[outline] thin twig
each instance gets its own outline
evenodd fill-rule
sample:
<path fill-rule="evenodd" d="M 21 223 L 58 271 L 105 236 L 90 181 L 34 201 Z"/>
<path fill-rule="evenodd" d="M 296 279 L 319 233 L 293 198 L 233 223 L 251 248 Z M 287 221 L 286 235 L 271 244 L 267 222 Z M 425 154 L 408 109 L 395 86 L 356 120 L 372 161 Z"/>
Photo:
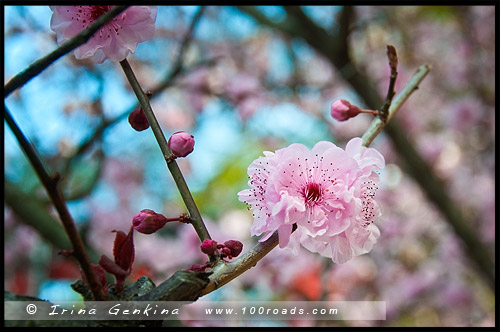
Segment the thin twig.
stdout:
<path fill-rule="evenodd" d="M 362 137 L 363 145 L 369 146 L 373 140 L 382 130 L 385 126 L 392 118 L 409 96 L 417 89 L 419 84 L 429 72 L 431 70 L 431 66 L 427 65 L 421 65 L 417 71 L 402 91 L 394 99 L 390 105 L 387 116 L 387 121 L 385 122 L 381 119 L 377 117 L 373 120 L 370 126 L 367 130 Z"/>
<path fill-rule="evenodd" d="M 221 287 L 255 265 L 274 248 L 279 244 L 278 233 L 276 230 L 270 238 L 263 242 L 258 243 L 251 249 L 239 258 L 231 262 L 227 262 L 220 260 L 213 268 L 213 272 L 209 277 L 210 281 L 202 292 L 200 296 L 205 295 Z M 430 70 L 430 66 L 422 65 L 400 94 L 396 97 L 389 110 L 388 121 L 392 118 L 413 91 L 417 89 L 418 85 L 425 76 Z M 373 121 L 369 128 L 363 136 L 363 145 L 368 146 L 384 127 L 386 123 L 377 117 Z"/>
<path fill-rule="evenodd" d="M 89 40 L 100 28 L 112 20 L 116 16 L 125 10 L 129 6 L 118 6 L 99 17 L 97 20 L 86 29 L 62 45 L 52 52 L 42 58 L 38 59 L 29 66 L 9 80 L 4 87 L 4 99 L 12 92 L 26 83 L 31 79 L 39 74 L 58 59 Z"/>
<path fill-rule="evenodd" d="M 90 290 L 96 300 L 106 300 L 106 296 L 98 279 L 91 266 L 88 255 L 82 240 L 78 232 L 57 184 L 59 179 L 58 175 L 52 176 L 50 175 L 34 147 L 24 135 L 12 117 L 6 106 L 4 105 L 5 109 L 4 111 L 5 119 L 14 134 L 20 145 L 26 155 L 52 201 L 59 215 L 72 246 L 75 258 L 78 260 L 88 282 Z"/>
<path fill-rule="evenodd" d="M 123 59 L 120 63 L 127 79 L 132 87 L 149 123 L 167 164 L 167 166 L 175 182 L 183 200 L 190 214 L 191 222 L 201 241 L 205 239 L 211 239 L 207 229 L 203 221 L 200 213 L 176 161 L 170 157 L 172 153 L 168 146 L 167 141 L 152 109 L 148 98 L 142 89 L 127 59 Z M 214 259 L 211 255 L 211 259 Z"/>
<path fill-rule="evenodd" d="M 203 14 L 205 7 L 201 6 L 195 14 L 188 29 L 188 30 L 184 36 L 180 45 L 178 54 L 173 66 L 170 72 L 168 82 L 179 73 L 182 68 L 184 57 L 183 55 L 189 46 L 193 36 L 195 28 Z"/>
<path fill-rule="evenodd" d="M 394 88 L 398 73 L 397 71 L 398 59 L 395 47 L 392 45 L 387 45 L 387 54 L 389 62 L 390 72 L 390 80 L 387 95 L 384 104 L 379 111 L 379 116 L 382 121 L 387 122 L 388 118 L 388 112 L 393 98 L 395 94 Z"/>

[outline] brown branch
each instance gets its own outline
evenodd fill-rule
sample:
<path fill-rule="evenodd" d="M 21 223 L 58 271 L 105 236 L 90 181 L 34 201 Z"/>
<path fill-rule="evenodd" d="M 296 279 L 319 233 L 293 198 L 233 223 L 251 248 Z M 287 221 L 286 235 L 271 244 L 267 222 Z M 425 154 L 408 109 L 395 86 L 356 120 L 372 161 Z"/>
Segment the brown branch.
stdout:
<path fill-rule="evenodd" d="M 392 99 L 395 93 L 394 88 L 398 73 L 397 71 L 398 59 L 395 47 L 391 45 L 387 45 L 387 55 L 389 60 L 390 74 L 390 80 L 387 95 L 385 101 L 383 105 L 379 111 L 379 116 L 383 122 L 387 122 L 389 109 L 391 105 Z"/>
<path fill-rule="evenodd" d="M 29 160 L 37 175 L 42 183 L 57 211 L 73 248 L 74 256 L 78 261 L 86 277 L 95 300 L 105 300 L 106 296 L 96 275 L 91 267 L 89 258 L 87 252 L 67 207 L 63 197 L 58 187 L 59 178 L 57 174 L 53 176 L 49 175 L 42 161 L 34 147 L 24 135 L 10 114 L 6 106 L 4 110 L 5 119 Z"/>

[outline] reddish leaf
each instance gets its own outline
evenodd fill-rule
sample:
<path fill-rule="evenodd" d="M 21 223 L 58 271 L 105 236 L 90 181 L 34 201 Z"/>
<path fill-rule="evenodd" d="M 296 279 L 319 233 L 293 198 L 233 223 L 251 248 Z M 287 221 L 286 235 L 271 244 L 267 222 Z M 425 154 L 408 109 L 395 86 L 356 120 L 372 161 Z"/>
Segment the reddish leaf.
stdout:
<path fill-rule="evenodd" d="M 132 226 L 126 236 L 124 232 L 118 231 L 112 231 L 117 233 L 114 244 L 113 252 L 115 263 L 124 270 L 130 272 L 134 260 L 134 256 L 135 252 L 133 242 L 133 228 Z"/>

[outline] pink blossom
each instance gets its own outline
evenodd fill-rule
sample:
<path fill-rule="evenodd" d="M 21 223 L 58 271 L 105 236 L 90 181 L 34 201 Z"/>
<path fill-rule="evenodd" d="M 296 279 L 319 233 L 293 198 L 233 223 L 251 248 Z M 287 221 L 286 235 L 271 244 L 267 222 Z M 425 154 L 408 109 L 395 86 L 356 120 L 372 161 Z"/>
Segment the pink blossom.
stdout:
<path fill-rule="evenodd" d="M 353 138 L 347 145 L 345 151 L 330 142 L 320 141 L 310 150 L 302 144 L 293 144 L 274 153 L 265 151 L 265 157 L 259 157 L 248 168 L 249 182 L 250 188 L 238 193 L 240 201 L 247 203 L 253 210 L 254 222 L 251 228 L 251 235 L 258 235 L 265 233 L 260 242 L 267 240 L 274 232 L 278 231 L 280 248 L 290 247 L 297 253 L 299 243 L 308 250 L 331 258 L 336 263 L 343 263 L 358 255 L 369 252 L 380 234 L 378 228 L 371 223 L 381 214 L 379 206 L 374 198 L 379 180 L 377 170 L 383 168 L 385 164 L 384 158 L 376 149 L 363 147 L 361 138 Z M 292 235 L 292 226 L 297 224 L 297 229 Z"/>
<path fill-rule="evenodd" d="M 227 81 L 226 88 L 226 92 L 229 99 L 230 100 L 235 103 L 238 103 L 250 96 L 258 94 L 260 91 L 260 84 L 259 80 L 255 77 L 251 75 L 247 74 L 238 74 Z"/>
<path fill-rule="evenodd" d="M 157 8 L 153 6 L 132 6 L 121 13 L 104 26 L 89 39 L 86 43 L 75 50 L 75 58 L 80 59 L 91 57 L 95 62 L 100 63 L 107 59 L 118 61 L 124 60 L 129 53 L 134 53 L 138 43 L 151 39 L 154 34 Z M 57 40 L 60 45 L 70 39 L 85 29 L 95 21 L 100 16 L 112 9 L 113 6 L 49 6 L 53 13 L 50 24 L 51 29 L 57 34 Z"/>

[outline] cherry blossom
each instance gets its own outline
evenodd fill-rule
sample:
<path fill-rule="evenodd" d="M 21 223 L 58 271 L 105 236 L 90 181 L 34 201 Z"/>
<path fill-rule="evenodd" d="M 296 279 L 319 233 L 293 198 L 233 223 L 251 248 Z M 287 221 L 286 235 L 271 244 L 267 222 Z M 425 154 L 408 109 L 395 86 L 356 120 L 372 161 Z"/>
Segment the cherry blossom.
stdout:
<path fill-rule="evenodd" d="M 138 43 L 149 40 L 153 37 L 155 29 L 155 23 L 157 12 L 157 8 L 153 6 L 132 6 L 114 18 L 109 23 L 105 25 L 84 44 L 75 50 L 76 59 L 91 58 L 97 63 L 101 63 L 108 59 L 119 61 L 125 59 L 128 54 L 135 52 Z M 113 6 L 50 6 L 53 13 L 50 23 L 50 27 L 57 35 L 57 40 L 60 45 L 70 39 L 88 27 L 98 18 L 105 13 L 112 9 Z"/>
<path fill-rule="evenodd" d="M 246 189 L 238 193 L 240 201 L 247 203 L 253 210 L 254 222 L 251 228 L 251 235 L 258 235 L 265 233 L 260 242 L 267 240 L 274 232 L 278 231 L 280 248 L 290 247 L 297 253 L 299 243 L 307 249 L 330 258 L 336 263 L 343 263 L 358 255 L 369 252 L 381 233 L 373 223 L 381 214 L 379 206 L 374 198 L 379 180 L 377 171 L 385 166 L 385 159 L 376 149 L 363 147 L 361 138 L 353 138 L 347 145 L 345 151 L 330 142 L 322 141 L 317 143 L 312 150 L 301 144 L 294 144 L 274 152 L 264 151 L 265 157 L 260 157 L 250 164 L 248 171 L 250 189 Z M 295 223 L 297 230 L 293 232 Z"/>

